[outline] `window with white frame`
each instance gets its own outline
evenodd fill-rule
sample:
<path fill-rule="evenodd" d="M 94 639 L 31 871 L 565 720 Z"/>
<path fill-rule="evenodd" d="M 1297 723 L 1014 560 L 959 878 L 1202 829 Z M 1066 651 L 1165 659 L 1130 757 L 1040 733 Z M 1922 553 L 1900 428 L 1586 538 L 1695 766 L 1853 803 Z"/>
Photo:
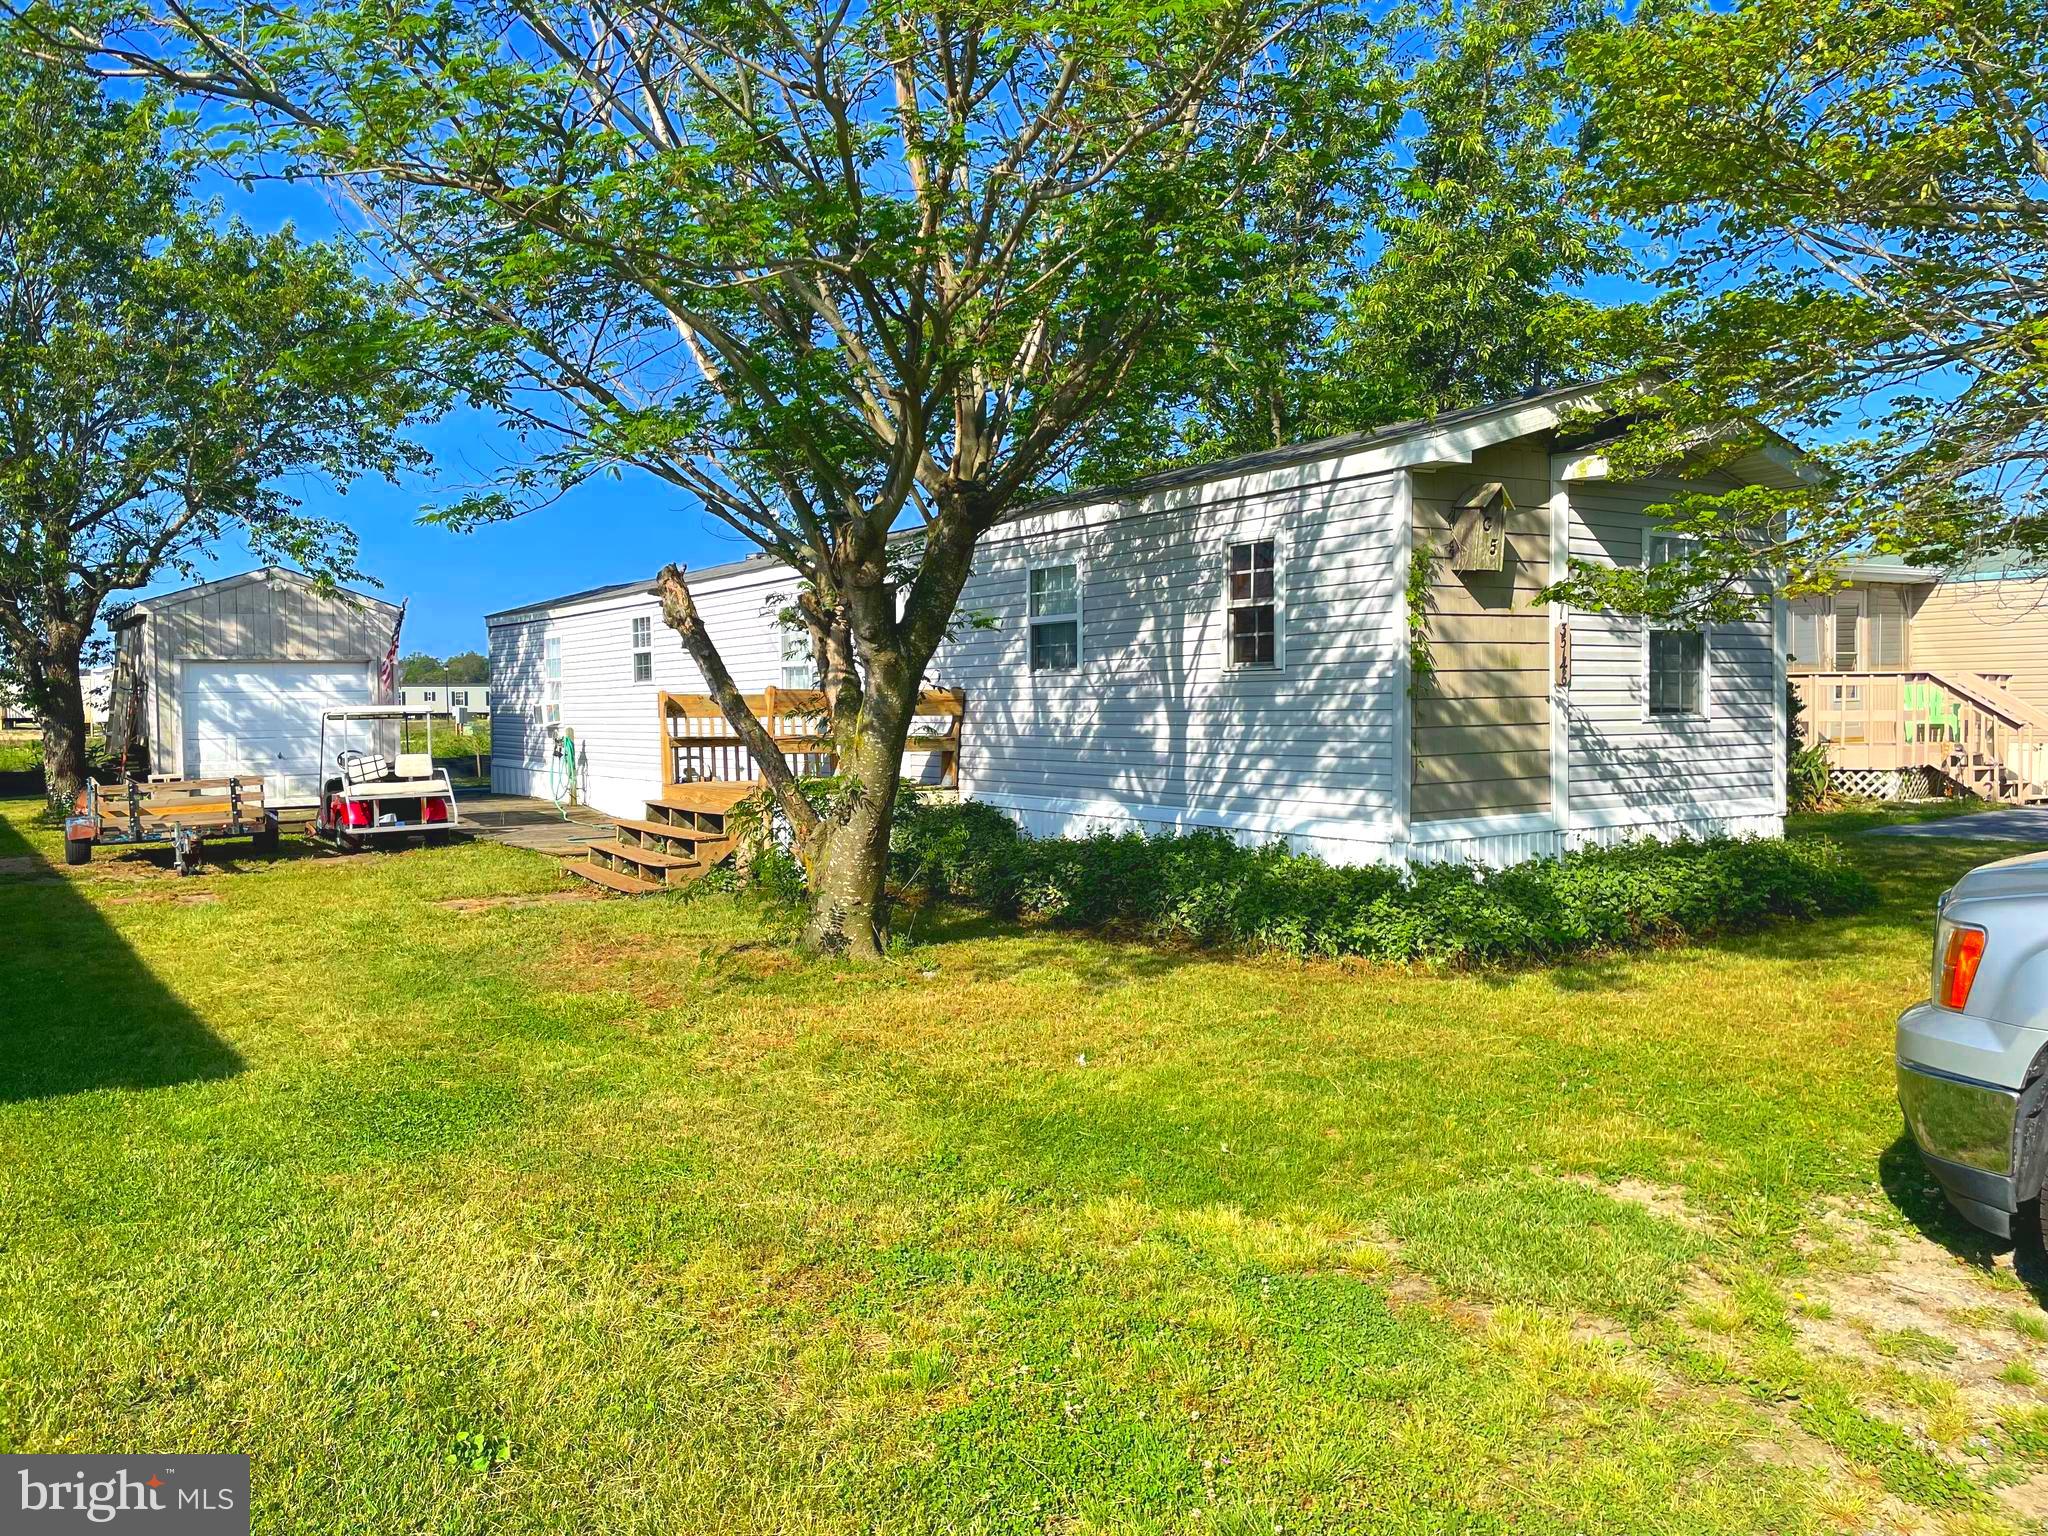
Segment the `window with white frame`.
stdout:
<path fill-rule="evenodd" d="M 1076 564 L 1058 564 L 1029 570 L 1029 662 L 1032 673 L 1074 671 L 1078 665 L 1081 641 L 1080 585 Z"/>
<path fill-rule="evenodd" d="M 1795 601 L 1790 608 L 1790 630 L 1788 652 L 1790 661 L 1811 665 L 1820 665 L 1820 636 L 1822 624 L 1821 599 L 1814 597 Z"/>
<path fill-rule="evenodd" d="M 544 640 L 544 663 L 543 714 L 544 724 L 558 724 L 562 718 L 561 701 L 562 654 L 560 637 L 550 636 Z"/>
<path fill-rule="evenodd" d="M 467 690 L 451 690 L 449 696 L 449 703 L 452 708 L 467 708 L 469 704 L 469 695 Z"/>
<path fill-rule="evenodd" d="M 1232 544 L 1229 548 L 1227 637 L 1229 665 L 1233 668 L 1271 668 L 1278 665 L 1277 541 L 1267 538 Z"/>
<path fill-rule="evenodd" d="M 642 615 L 631 619 L 632 678 L 634 683 L 644 683 L 652 681 L 651 617 Z"/>
<path fill-rule="evenodd" d="M 1648 710 L 1652 716 L 1700 717 L 1706 714 L 1708 645 L 1705 630 L 1651 627 L 1647 636 Z M 1692 541 L 1676 535 L 1652 533 L 1647 536 L 1645 566 L 1654 566 L 1683 558 L 1690 550 Z"/>
<path fill-rule="evenodd" d="M 780 686 L 791 689 L 813 690 L 818 686 L 817 670 L 811 633 L 806 627 L 782 630 Z"/>

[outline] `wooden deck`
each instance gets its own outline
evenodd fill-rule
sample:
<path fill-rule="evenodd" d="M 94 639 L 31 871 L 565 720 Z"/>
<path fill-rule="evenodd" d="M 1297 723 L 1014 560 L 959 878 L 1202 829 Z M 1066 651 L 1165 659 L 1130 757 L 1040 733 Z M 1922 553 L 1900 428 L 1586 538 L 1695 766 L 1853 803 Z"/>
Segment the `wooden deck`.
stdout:
<path fill-rule="evenodd" d="M 646 801 L 644 817 L 616 819 L 610 839 L 590 841 L 569 870 L 605 890 L 636 896 L 689 885 L 734 855 L 738 843 L 729 819 L 734 807 L 763 790 L 758 765 L 710 695 L 663 693 L 656 698 L 662 785 L 656 797 Z M 770 688 L 746 700 L 798 774 L 808 777 L 830 775 L 837 765 L 822 729 L 826 701 L 821 691 Z M 937 756 L 944 785 L 957 786 L 965 700 L 959 689 L 922 692 L 905 753 Z"/>
<path fill-rule="evenodd" d="M 657 697 L 663 790 L 680 785 L 723 784 L 759 784 L 758 765 L 710 695 L 663 693 Z M 770 688 L 744 698 L 799 776 L 830 776 L 837 767 L 830 741 L 822 729 L 827 711 L 823 691 Z M 928 754 L 939 758 L 942 784 L 958 784 L 959 754 L 965 715 L 965 695 L 958 688 L 922 691 L 905 749 L 906 754 Z"/>
<path fill-rule="evenodd" d="M 1971 673 L 1903 669 L 1859 672 L 1819 671 L 1793 672 L 1789 680 L 1804 707 L 1803 722 L 1810 739 L 1826 742 L 1831 768 L 1845 778 L 1919 770 L 1938 773 L 1975 795 L 2022 803 L 2048 803 L 2048 717 L 2004 688 L 2001 678 Z"/>

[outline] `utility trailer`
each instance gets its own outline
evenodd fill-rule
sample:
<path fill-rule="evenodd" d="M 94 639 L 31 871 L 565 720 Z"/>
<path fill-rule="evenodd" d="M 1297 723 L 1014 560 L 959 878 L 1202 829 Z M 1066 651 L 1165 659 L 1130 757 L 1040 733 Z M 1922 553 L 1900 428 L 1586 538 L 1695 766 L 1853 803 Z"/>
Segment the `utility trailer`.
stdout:
<path fill-rule="evenodd" d="M 261 776 L 185 780 L 132 780 L 108 787 L 91 781 L 80 791 L 65 828 L 65 863 L 75 866 L 89 862 L 94 846 L 143 846 L 166 843 L 172 850 L 174 866 L 181 875 L 196 871 L 204 841 L 230 837 L 248 837 L 254 852 L 267 856 L 277 853 L 279 834 L 277 816 L 267 805 Z"/>

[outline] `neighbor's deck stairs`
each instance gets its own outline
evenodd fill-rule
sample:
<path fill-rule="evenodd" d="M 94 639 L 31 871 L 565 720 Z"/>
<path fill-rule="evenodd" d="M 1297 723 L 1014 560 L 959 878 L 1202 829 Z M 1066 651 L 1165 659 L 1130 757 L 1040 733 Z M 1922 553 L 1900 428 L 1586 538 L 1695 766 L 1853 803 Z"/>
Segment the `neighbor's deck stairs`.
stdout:
<path fill-rule="evenodd" d="M 1959 750 L 1943 769 L 1954 782 L 1980 798 L 2024 805 L 2048 804 L 2048 714 L 2018 697 L 1997 680 L 1976 674 L 1938 674 L 1953 692 L 2005 718 L 2010 732 L 2004 752 Z"/>
<path fill-rule="evenodd" d="M 619 818 L 612 841 L 587 845 L 585 858 L 564 866 L 570 872 L 595 885 L 620 894 L 639 895 L 688 886 L 732 855 L 737 843 L 727 822 L 736 803 L 759 789 L 754 783 L 705 782 L 670 785 L 660 799 L 647 801 L 645 819 Z"/>

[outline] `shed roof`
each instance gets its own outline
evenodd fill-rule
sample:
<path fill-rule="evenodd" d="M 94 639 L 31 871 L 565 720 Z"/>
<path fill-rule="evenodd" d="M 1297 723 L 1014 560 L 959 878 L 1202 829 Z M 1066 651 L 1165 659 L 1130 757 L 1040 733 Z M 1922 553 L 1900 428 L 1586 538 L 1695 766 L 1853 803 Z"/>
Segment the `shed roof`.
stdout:
<path fill-rule="evenodd" d="M 124 606 L 110 621 L 110 627 L 117 629 L 127 627 L 152 612 L 204 598 L 239 586 L 256 583 L 283 582 L 299 586 L 317 595 L 341 597 L 396 613 L 398 605 L 372 595 L 341 587 L 323 588 L 318 580 L 301 572 L 278 565 L 266 566 L 140 599 Z"/>

